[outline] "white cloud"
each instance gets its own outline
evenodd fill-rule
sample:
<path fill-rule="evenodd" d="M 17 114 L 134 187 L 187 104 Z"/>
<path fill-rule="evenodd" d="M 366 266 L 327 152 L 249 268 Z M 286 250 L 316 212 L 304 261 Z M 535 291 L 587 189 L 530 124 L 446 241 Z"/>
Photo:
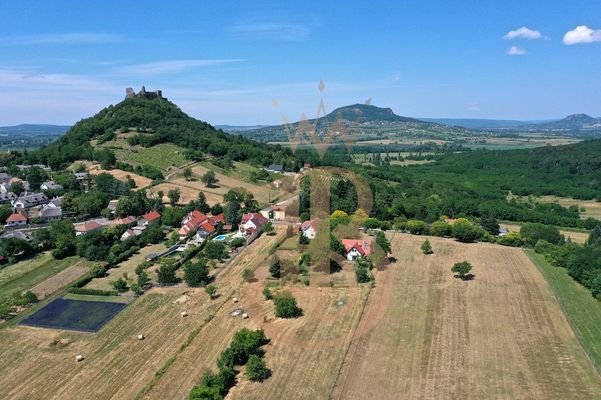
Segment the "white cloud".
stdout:
<path fill-rule="evenodd" d="M 479 111 L 481 110 L 480 105 L 481 104 L 477 101 L 473 101 L 475 102 L 470 103 L 468 107 L 468 110 L 471 111 Z"/>
<path fill-rule="evenodd" d="M 511 46 L 507 53 L 508 55 L 515 56 L 519 56 L 527 54 L 526 50 L 523 49 L 516 46 Z"/>
<path fill-rule="evenodd" d="M 563 43 L 567 45 L 581 44 L 597 42 L 601 42 L 601 29 L 597 30 L 594 30 L 585 25 L 580 25 L 582 26 L 577 26 L 573 31 L 569 31 L 565 34 L 563 39 Z"/>
<path fill-rule="evenodd" d="M 502 38 L 507 40 L 518 39 L 524 39 L 533 40 L 542 39 L 543 37 L 540 31 L 530 29 L 524 26 L 518 29 L 509 32 Z"/>
<path fill-rule="evenodd" d="M 121 42 L 125 40 L 122 36 L 112 34 L 100 33 L 83 33 L 70 33 L 50 34 L 34 35 L 26 36 L 0 37 L 0 46 L 42 45 L 70 45 L 93 44 L 103 44 Z"/>
<path fill-rule="evenodd" d="M 113 74 L 118 75 L 141 75 L 148 76 L 182 72 L 191 69 L 219 65 L 229 63 L 246 61 L 242 59 L 189 59 L 185 60 L 173 60 L 159 61 L 140 64 L 129 65 L 113 69 Z"/>
<path fill-rule="evenodd" d="M 265 40 L 302 41 L 308 38 L 310 32 L 308 28 L 304 25 L 293 23 L 267 22 L 258 22 L 254 23 L 243 23 L 234 25 L 229 28 L 230 32 L 238 39 Z"/>

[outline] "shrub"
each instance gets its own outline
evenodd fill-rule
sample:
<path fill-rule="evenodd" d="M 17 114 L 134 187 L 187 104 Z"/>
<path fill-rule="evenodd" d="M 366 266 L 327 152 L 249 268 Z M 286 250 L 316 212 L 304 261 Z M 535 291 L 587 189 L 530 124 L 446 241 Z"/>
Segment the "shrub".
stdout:
<path fill-rule="evenodd" d="M 501 245 L 513 247 L 519 247 L 523 245 L 523 241 L 521 236 L 520 233 L 516 232 L 512 232 L 505 235 L 501 236 L 496 239 L 496 243 Z"/>
<path fill-rule="evenodd" d="M 429 240 L 425 240 L 421 246 L 422 253 L 428 255 L 433 253 L 433 250 Z"/>
<path fill-rule="evenodd" d="M 118 279 L 112 282 L 112 285 L 119 293 L 127 291 L 127 282 L 122 278 L 118 278 Z"/>
<path fill-rule="evenodd" d="M 245 281 L 248 282 L 252 281 L 254 279 L 255 275 L 253 271 L 251 269 L 245 268 L 242 273 L 242 276 Z"/>
<path fill-rule="evenodd" d="M 269 288 L 267 287 L 265 287 L 262 292 L 263 296 L 264 296 L 265 300 L 272 300 L 273 298 L 273 294 Z"/>
<path fill-rule="evenodd" d="M 246 365 L 246 371 L 245 373 L 248 378 L 253 381 L 262 381 L 266 379 L 270 376 L 271 371 L 267 367 L 264 359 L 254 354 L 250 356 Z"/>
<path fill-rule="evenodd" d="M 557 228 L 553 226 L 536 223 L 526 223 L 521 227 L 520 232 L 521 236 L 526 244 L 532 247 L 534 247 L 539 240 L 542 239 L 550 243 L 554 244 L 558 244 L 563 242 L 563 237 Z"/>
<path fill-rule="evenodd" d="M 275 305 L 275 313 L 276 317 L 281 318 L 296 318 L 302 316 L 302 310 L 297 304 L 296 300 L 291 293 L 286 291 L 287 292 L 281 292 L 275 295 L 273 300 Z"/>
<path fill-rule="evenodd" d="M 70 293 L 77 294 L 85 295 L 106 296 L 115 296 L 119 293 L 115 290 L 105 290 L 86 288 L 82 288 L 72 287 L 74 288 L 69 288 L 68 292 Z"/>

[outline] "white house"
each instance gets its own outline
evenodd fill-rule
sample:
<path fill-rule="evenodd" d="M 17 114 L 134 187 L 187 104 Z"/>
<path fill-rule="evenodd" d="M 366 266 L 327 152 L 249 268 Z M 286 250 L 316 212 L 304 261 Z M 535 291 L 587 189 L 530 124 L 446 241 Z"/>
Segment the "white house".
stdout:
<path fill-rule="evenodd" d="M 46 181 L 41 184 L 40 187 L 41 190 L 59 190 L 63 189 L 62 185 L 58 184 L 53 181 Z"/>
<path fill-rule="evenodd" d="M 48 199 L 46 195 L 42 193 L 28 193 L 26 192 L 11 203 L 15 209 L 26 209 L 40 205 L 48 203 Z"/>
<path fill-rule="evenodd" d="M 260 213 L 248 213 L 243 215 L 239 228 L 238 232 L 235 236 L 247 238 L 247 243 L 251 243 L 261 232 L 264 226 L 269 220 Z"/>
<path fill-rule="evenodd" d="M 309 239 L 314 239 L 316 235 L 317 231 L 317 221 L 315 220 L 309 220 L 304 222 L 303 222 L 301 226 L 301 232 L 303 236 Z"/>
<path fill-rule="evenodd" d="M 347 260 L 352 261 L 359 257 L 365 257 L 370 255 L 372 247 L 370 242 L 363 240 L 348 239 L 344 239 L 341 241 L 345 249 L 345 256 Z"/>
<path fill-rule="evenodd" d="M 143 232 L 143 230 L 137 229 L 128 229 L 122 235 L 121 234 L 120 241 L 125 241 L 130 238 L 140 236 Z"/>
<path fill-rule="evenodd" d="M 49 207 L 46 205 L 47 206 L 43 206 L 39 213 L 39 218 L 43 219 L 46 222 L 56 221 L 62 219 L 62 208 L 60 207 Z"/>
<path fill-rule="evenodd" d="M 9 216 L 6 220 L 6 227 L 9 227 L 26 225 L 28 221 L 28 218 L 24 215 L 20 213 L 14 213 Z"/>

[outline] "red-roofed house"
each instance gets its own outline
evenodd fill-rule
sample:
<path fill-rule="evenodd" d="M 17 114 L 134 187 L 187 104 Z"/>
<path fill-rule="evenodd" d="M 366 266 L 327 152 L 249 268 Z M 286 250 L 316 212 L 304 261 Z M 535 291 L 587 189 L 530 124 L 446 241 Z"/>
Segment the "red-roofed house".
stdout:
<path fill-rule="evenodd" d="M 26 225 L 28 221 L 28 217 L 21 213 L 14 213 L 9 216 L 6 220 L 6 227 L 19 226 Z"/>
<path fill-rule="evenodd" d="M 98 223 L 97 222 L 92 220 L 83 224 L 79 225 L 75 227 L 76 235 L 80 235 L 95 231 L 100 230 L 104 227 Z"/>
<path fill-rule="evenodd" d="M 186 215 L 182 220 L 182 226 L 178 232 L 181 238 L 188 236 L 190 233 L 197 232 L 197 237 L 203 239 L 215 232 L 219 224 L 224 225 L 225 223 L 225 219 L 223 213 L 216 216 L 208 216 L 198 210 L 194 210 Z"/>
<path fill-rule="evenodd" d="M 371 243 L 365 240 L 344 239 L 341 241 L 345 249 L 345 256 L 349 261 L 353 261 L 358 257 L 363 257 L 371 255 Z"/>
<path fill-rule="evenodd" d="M 118 219 L 115 221 L 116 225 L 123 226 L 132 224 L 136 222 L 136 218 L 133 216 L 129 216 L 127 217 Z"/>
<path fill-rule="evenodd" d="M 309 239 L 314 239 L 316 235 L 318 226 L 317 224 L 317 220 L 308 220 L 304 222 L 303 222 L 301 226 L 301 231 L 302 235 Z"/>
<path fill-rule="evenodd" d="M 158 222 L 160 221 L 161 215 L 155 210 L 153 210 L 143 215 L 139 221 L 139 225 L 147 226 L 153 223 Z"/>
<path fill-rule="evenodd" d="M 268 219 L 259 213 L 248 213 L 243 215 L 241 222 L 239 226 L 239 231 L 237 236 L 245 237 L 248 243 L 252 242 L 260 233 L 263 227 L 268 221 Z"/>

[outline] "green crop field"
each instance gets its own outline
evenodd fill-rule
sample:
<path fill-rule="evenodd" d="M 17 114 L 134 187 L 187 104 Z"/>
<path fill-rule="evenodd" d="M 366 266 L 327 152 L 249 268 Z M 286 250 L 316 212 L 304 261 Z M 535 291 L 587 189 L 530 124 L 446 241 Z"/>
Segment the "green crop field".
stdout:
<path fill-rule="evenodd" d="M 596 366 L 598 370 L 601 369 L 601 303 L 591 296 L 590 292 L 585 288 L 572 279 L 564 268 L 556 267 L 549 264 L 542 255 L 538 254 L 531 250 L 526 250 L 527 254 L 539 268 L 541 272 L 551 287 L 556 298 L 585 350 Z"/>

